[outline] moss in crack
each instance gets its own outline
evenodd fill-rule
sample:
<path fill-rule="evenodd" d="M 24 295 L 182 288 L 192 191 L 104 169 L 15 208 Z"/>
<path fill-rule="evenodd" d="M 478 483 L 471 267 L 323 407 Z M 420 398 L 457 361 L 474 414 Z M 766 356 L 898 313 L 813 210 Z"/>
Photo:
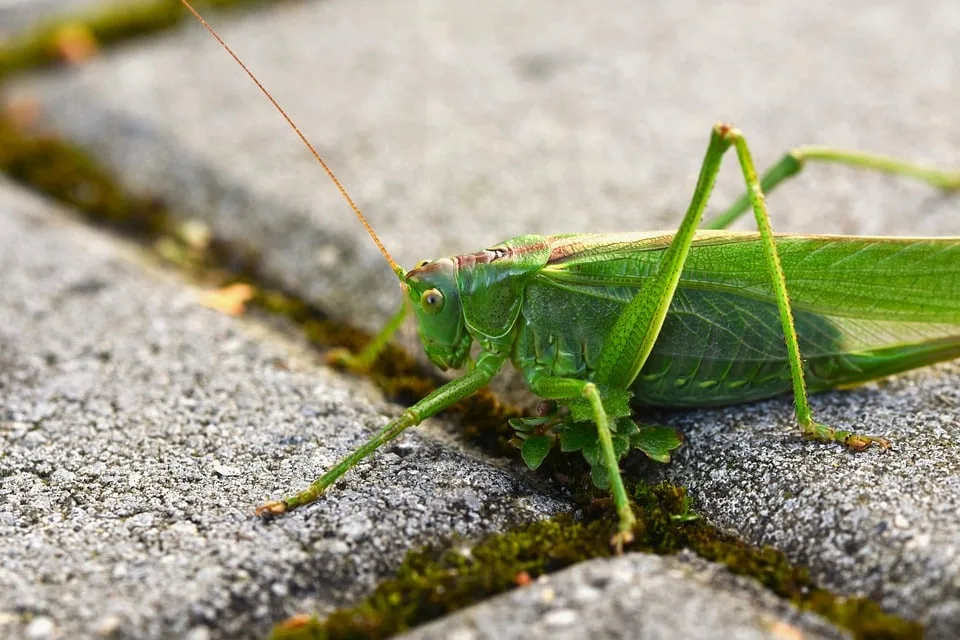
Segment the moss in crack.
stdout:
<path fill-rule="evenodd" d="M 598 503 L 583 521 L 568 515 L 523 526 L 511 532 L 489 537 L 468 548 L 455 539 L 446 545 L 409 553 L 393 578 L 381 582 L 373 594 L 354 607 L 340 609 L 323 621 L 310 616 L 296 616 L 276 626 L 271 636 L 275 640 L 331 640 L 337 638 L 381 638 L 400 633 L 582 561 L 611 555 L 610 534 L 616 525 L 610 510 Z M 725 564 L 733 573 L 755 577 L 768 588 L 802 608 L 822 615 L 860 638 L 916 638 L 923 632 L 919 625 L 884 612 L 872 600 L 841 598 L 814 585 L 805 569 L 790 565 L 783 554 L 770 548 L 757 549 L 711 527 L 705 521 L 691 517 L 690 504 L 683 489 L 667 484 L 652 486 L 637 485 L 634 511 L 638 519 L 635 541 L 628 550 L 668 555 L 689 548 L 705 558 Z"/>
<path fill-rule="evenodd" d="M 686 547 L 705 559 L 724 565 L 734 574 L 752 577 L 778 596 L 788 600 L 802 610 L 811 611 L 850 631 L 856 638 L 885 639 L 922 637 L 922 625 L 884 611 L 876 602 L 866 598 L 845 598 L 815 585 L 806 568 L 791 564 L 782 552 L 769 547 L 757 548 L 719 531 L 702 519 L 682 524 L 685 518 L 676 516 L 688 512 L 689 502 L 684 489 L 664 484 L 652 487 L 639 484 L 634 497 L 640 511 L 652 510 L 658 517 L 644 519 L 643 526 L 655 529 L 644 533 L 649 539 L 658 540 L 662 548 L 677 551 Z"/>
<path fill-rule="evenodd" d="M 71 43 L 86 42 L 81 46 L 103 47 L 168 29 L 191 17 L 179 0 L 118 0 L 114 1 L 104 0 L 104 4 L 86 12 L 50 18 L 31 28 L 0 43 L 0 80 L 13 73 L 58 64 L 70 58 Z M 279 0 L 193 0 L 198 9 L 222 9 L 260 4 Z"/>
<path fill-rule="evenodd" d="M 0 118 L 0 170 L 12 179 L 82 212 L 91 220 L 117 228 L 123 232 L 143 239 L 169 233 L 171 228 L 165 209 L 158 200 L 131 196 L 120 190 L 99 166 L 76 148 L 65 144 L 55 135 L 27 131 L 20 128 L 7 118 Z"/>
<path fill-rule="evenodd" d="M 331 638 L 384 637 L 406 630 L 515 587 L 518 582 L 567 567 L 585 559 L 609 554 L 609 522 L 597 521 L 590 523 L 575 522 L 569 516 L 536 523 L 515 532 L 486 539 L 468 549 L 455 547 L 444 549 L 434 548 L 409 554 L 393 579 L 383 582 L 371 596 L 356 607 L 338 611 L 322 623 L 314 619 L 279 625 L 273 638 Z"/>
<path fill-rule="evenodd" d="M 509 533 L 489 537 L 468 548 L 454 540 L 448 545 L 409 553 L 394 577 L 381 583 L 372 595 L 356 606 L 339 610 L 323 621 L 301 615 L 278 625 L 271 637 L 277 640 L 295 640 L 345 638 L 382 638 L 401 632 L 511 589 L 541 575 L 562 569 L 586 559 L 611 555 L 609 539 L 613 522 L 605 519 L 584 522 L 576 521 L 570 515 L 531 524 Z"/>

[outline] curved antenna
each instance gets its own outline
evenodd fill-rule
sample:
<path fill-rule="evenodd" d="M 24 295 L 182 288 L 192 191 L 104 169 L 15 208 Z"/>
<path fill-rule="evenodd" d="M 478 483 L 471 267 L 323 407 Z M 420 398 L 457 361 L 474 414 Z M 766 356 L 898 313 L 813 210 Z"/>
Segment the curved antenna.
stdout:
<path fill-rule="evenodd" d="M 292 119 L 232 49 L 226 43 L 195 8 L 186 0 L 180 0 L 188 10 L 220 44 L 237 63 L 283 117 L 327 174 L 356 215 L 381 253 L 385 258 L 396 275 L 403 281 L 404 271 L 393 259 L 357 205 L 334 173 Z"/>

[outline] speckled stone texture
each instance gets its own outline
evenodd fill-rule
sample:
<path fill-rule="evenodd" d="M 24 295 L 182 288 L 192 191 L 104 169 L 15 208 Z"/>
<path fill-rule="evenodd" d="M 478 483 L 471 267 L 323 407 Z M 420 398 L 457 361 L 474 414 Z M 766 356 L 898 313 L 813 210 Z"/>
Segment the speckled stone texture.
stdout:
<path fill-rule="evenodd" d="M 199 306 L 200 292 L 145 263 L 137 250 L 85 228 L 48 204 L 0 182 L 0 537 L 0 637 L 182 637 L 190 631 L 213 637 L 262 637 L 282 617 L 302 610 L 327 611 L 369 591 L 379 578 L 390 574 L 406 550 L 452 535 L 477 536 L 572 507 L 527 483 L 531 476 L 441 442 L 429 426 L 388 447 L 373 461 L 361 464 L 315 507 L 264 525 L 252 514 L 256 504 L 303 485 L 383 424 L 398 409 L 384 404 L 368 386 L 318 367 L 307 350 L 255 324 L 238 321 Z"/>

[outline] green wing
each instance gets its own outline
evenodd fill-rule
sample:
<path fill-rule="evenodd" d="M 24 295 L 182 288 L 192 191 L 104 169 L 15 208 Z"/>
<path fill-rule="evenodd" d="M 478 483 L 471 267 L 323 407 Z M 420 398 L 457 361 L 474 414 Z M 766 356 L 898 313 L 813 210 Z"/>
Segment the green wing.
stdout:
<path fill-rule="evenodd" d="M 930 239 L 779 235 L 777 242 L 793 307 L 801 351 L 807 363 L 808 380 L 813 390 L 856 383 L 960 355 L 960 238 Z M 649 403 L 685 406 L 729 402 L 769 396 L 789 389 L 789 372 L 780 321 L 757 233 L 702 232 L 697 235 L 658 341 L 634 388 L 638 396 Z M 535 283 L 543 289 L 533 292 L 542 299 L 551 290 L 563 295 L 575 309 L 600 309 L 605 317 L 597 323 L 601 333 L 651 274 L 672 236 L 664 233 L 557 236 L 550 238 L 553 254 Z M 596 343 L 588 347 L 595 357 Z"/>

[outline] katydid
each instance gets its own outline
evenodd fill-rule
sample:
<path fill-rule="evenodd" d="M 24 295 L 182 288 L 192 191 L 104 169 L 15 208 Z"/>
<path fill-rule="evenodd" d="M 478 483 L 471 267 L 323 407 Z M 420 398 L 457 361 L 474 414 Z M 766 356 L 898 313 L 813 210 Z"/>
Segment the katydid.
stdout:
<path fill-rule="evenodd" d="M 619 523 L 612 542 L 618 550 L 632 539 L 633 516 L 618 461 L 633 447 L 661 460 L 678 444 L 656 428 L 635 424 L 630 406 L 701 407 L 757 400 L 792 391 L 801 435 L 810 440 L 841 443 L 854 450 L 890 446 L 884 438 L 834 429 L 813 420 L 807 394 L 852 385 L 960 356 L 960 239 L 773 235 L 764 196 L 811 161 L 831 162 L 918 179 L 946 191 L 960 190 L 960 172 L 943 171 L 891 158 L 824 147 L 797 147 L 759 178 L 744 135 L 727 123 L 714 126 L 690 205 L 676 232 L 519 236 L 473 254 L 424 261 L 408 272 L 397 265 L 337 178 L 294 123 L 233 52 L 186 1 L 182 0 L 266 95 L 326 171 L 397 275 L 404 300 L 400 311 L 360 355 L 339 354 L 340 361 L 360 371 L 373 362 L 412 307 L 426 355 L 437 367 L 467 370 L 411 406 L 301 492 L 261 506 L 256 513 L 272 517 L 316 500 L 343 474 L 404 431 L 486 386 L 508 361 L 519 370 L 530 391 L 555 407 L 547 416 L 515 422 L 527 465 L 535 468 L 556 443 L 565 451 L 580 451 L 592 467 L 594 484 L 612 493 Z M 709 224 L 700 224 L 724 155 L 734 148 L 746 186 L 746 194 Z M 757 233 L 723 230 L 749 209 L 755 215 Z"/>

